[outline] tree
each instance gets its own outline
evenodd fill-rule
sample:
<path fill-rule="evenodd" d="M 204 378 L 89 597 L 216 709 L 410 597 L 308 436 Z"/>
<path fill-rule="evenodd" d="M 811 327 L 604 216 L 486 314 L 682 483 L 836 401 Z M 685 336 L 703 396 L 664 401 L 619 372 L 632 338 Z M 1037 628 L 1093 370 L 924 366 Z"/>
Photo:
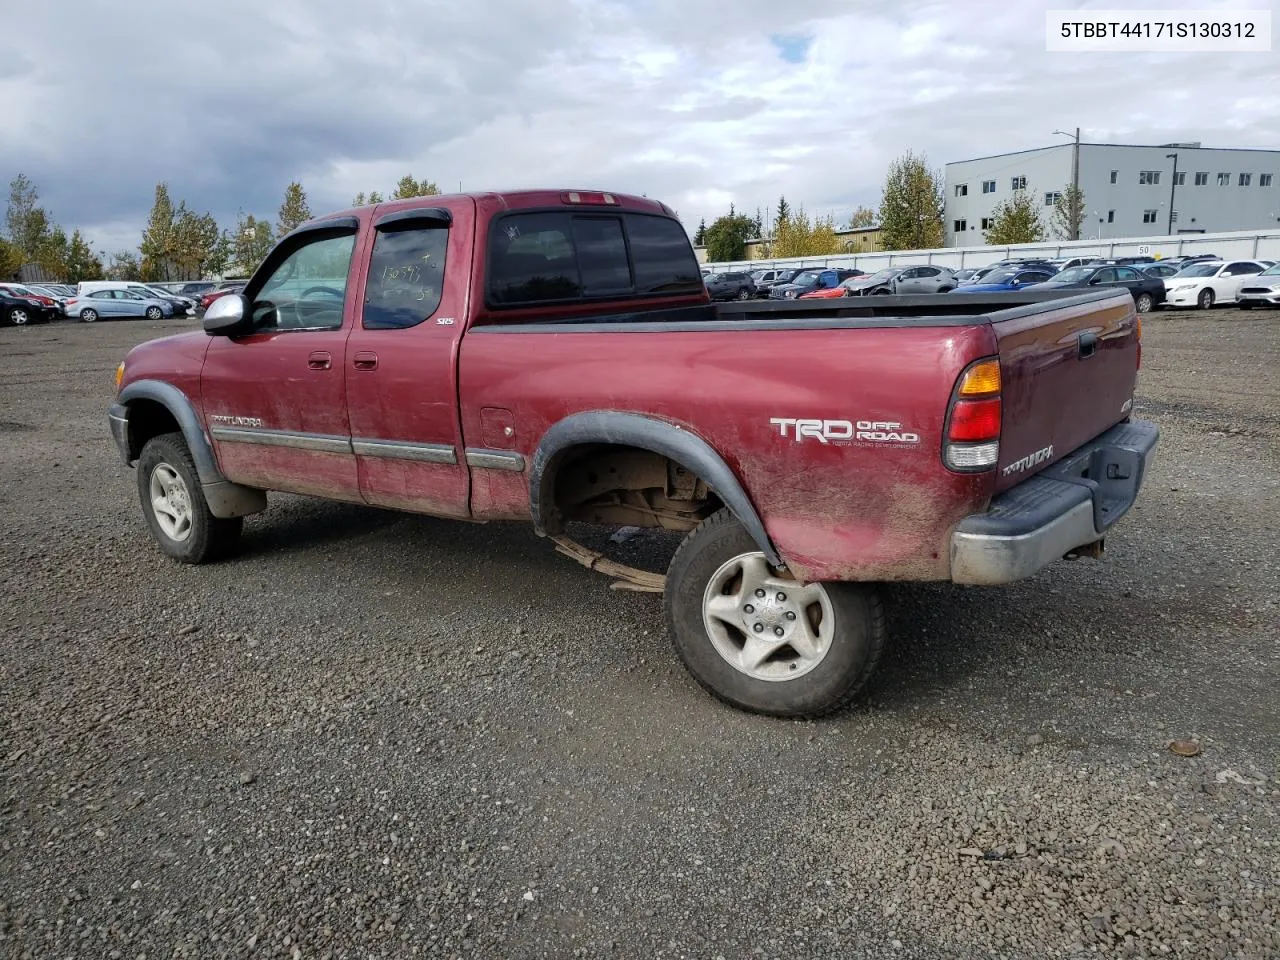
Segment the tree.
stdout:
<path fill-rule="evenodd" d="M 0 237 L 0 280 L 16 280 L 19 269 L 23 266 L 25 259 L 18 247 L 6 239 Z"/>
<path fill-rule="evenodd" d="M 790 208 L 784 196 L 780 196 L 778 203 L 775 219 L 775 225 L 785 222 L 790 217 Z"/>
<path fill-rule="evenodd" d="M 101 261 L 81 235 L 80 231 L 76 228 L 67 244 L 66 269 L 63 277 L 67 283 L 74 284 L 84 280 L 94 280 L 101 279 L 103 275 L 103 266 Z"/>
<path fill-rule="evenodd" d="M 754 236 L 754 222 L 752 218 L 734 213 L 731 204 L 731 212 L 716 219 L 705 231 L 705 239 L 708 261 L 713 262 L 739 261 L 746 258 L 746 241 Z"/>
<path fill-rule="evenodd" d="M 943 220 L 945 206 L 944 180 L 941 171 L 930 170 L 925 155 L 917 156 L 910 151 L 892 163 L 887 174 L 879 212 L 884 250 L 925 249 L 941 247 L 944 240 Z"/>
<path fill-rule="evenodd" d="M 1054 208 L 1051 218 L 1051 227 L 1055 236 L 1061 239 L 1072 240 L 1080 239 L 1080 230 L 1086 215 L 1086 207 L 1084 194 L 1076 185 L 1068 184 L 1060 193 L 1054 204 Z"/>
<path fill-rule="evenodd" d="M 142 278 L 140 266 L 137 255 L 133 252 L 128 250 L 121 250 L 111 255 L 109 264 L 105 272 L 107 279 L 123 281 L 140 281 Z"/>
<path fill-rule="evenodd" d="M 219 272 L 221 266 L 212 266 L 222 237 L 217 223 L 211 212 L 199 216 L 186 208 L 184 203 L 180 207 L 174 219 L 170 247 L 170 260 L 178 279 L 200 279 L 209 274 Z"/>
<path fill-rule="evenodd" d="M 20 172 L 11 182 L 6 218 L 6 228 L 9 241 L 20 251 L 25 261 L 34 260 L 48 227 L 48 217 L 44 210 L 37 205 L 38 191 L 33 182 Z"/>
<path fill-rule="evenodd" d="M 707 228 L 705 218 L 702 218 L 694 237 L 694 245 L 700 247 L 705 245 L 705 237 Z"/>
<path fill-rule="evenodd" d="M 244 276 L 250 275 L 263 261 L 274 245 L 274 238 L 270 223 L 240 212 L 236 230 L 231 240 L 231 265 L 235 271 Z"/>
<path fill-rule="evenodd" d="M 175 211 L 165 182 L 156 184 L 153 205 L 140 245 L 141 268 L 143 279 L 150 281 L 168 279 L 173 252 L 172 248 Z"/>
<path fill-rule="evenodd" d="M 850 229 L 864 228 L 873 226 L 876 221 L 876 211 L 863 206 L 858 206 L 851 216 L 848 224 Z"/>
<path fill-rule="evenodd" d="M 399 180 L 395 192 L 388 198 L 392 200 L 407 199 L 422 196 L 431 196 L 440 195 L 441 191 L 435 183 L 424 179 L 419 181 L 414 179 L 411 175 L 406 175 Z"/>
<path fill-rule="evenodd" d="M 67 263 L 68 257 L 68 240 L 64 231 L 60 226 L 55 226 L 48 230 L 41 240 L 33 258 L 36 263 L 45 270 L 56 277 L 64 277 L 68 271 Z"/>
<path fill-rule="evenodd" d="M 308 204 L 306 194 L 299 182 L 293 181 L 287 186 L 282 203 L 279 209 L 276 227 L 276 238 L 282 238 L 296 228 L 312 218 L 312 213 Z"/>
<path fill-rule="evenodd" d="M 770 257 L 799 257 L 831 254 L 837 251 L 834 220 L 831 216 L 816 218 L 812 223 L 802 207 L 790 213 L 787 218 L 779 222 L 771 247 Z"/>
<path fill-rule="evenodd" d="M 1045 232 L 1037 206 L 1027 190 L 1014 191 L 1013 197 L 998 204 L 993 211 L 992 226 L 984 232 L 985 242 L 990 245 L 1000 245 L 1038 242 L 1045 239 Z"/>

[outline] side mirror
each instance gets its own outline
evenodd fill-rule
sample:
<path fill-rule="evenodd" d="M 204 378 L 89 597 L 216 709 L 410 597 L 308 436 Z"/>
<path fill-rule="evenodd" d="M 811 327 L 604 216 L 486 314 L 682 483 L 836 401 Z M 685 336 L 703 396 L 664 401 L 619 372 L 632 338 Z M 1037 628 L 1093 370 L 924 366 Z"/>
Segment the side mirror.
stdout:
<path fill-rule="evenodd" d="M 249 307 L 247 299 L 240 293 L 223 296 L 214 301 L 206 311 L 202 323 L 204 331 L 211 336 L 234 336 L 248 332 L 250 326 Z"/>

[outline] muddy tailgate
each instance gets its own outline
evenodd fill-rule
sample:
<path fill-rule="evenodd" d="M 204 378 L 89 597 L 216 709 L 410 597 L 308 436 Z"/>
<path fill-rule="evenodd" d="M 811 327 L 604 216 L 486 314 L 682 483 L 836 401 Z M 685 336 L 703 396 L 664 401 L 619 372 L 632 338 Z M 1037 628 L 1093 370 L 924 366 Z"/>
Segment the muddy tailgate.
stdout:
<path fill-rule="evenodd" d="M 1045 312 L 1042 306 L 1001 312 L 992 319 L 1001 366 L 1003 411 L 996 491 L 1007 489 L 1049 466 L 1130 415 L 1139 362 L 1139 325 L 1131 295 L 1124 289 L 1111 298 L 1067 305 Z"/>

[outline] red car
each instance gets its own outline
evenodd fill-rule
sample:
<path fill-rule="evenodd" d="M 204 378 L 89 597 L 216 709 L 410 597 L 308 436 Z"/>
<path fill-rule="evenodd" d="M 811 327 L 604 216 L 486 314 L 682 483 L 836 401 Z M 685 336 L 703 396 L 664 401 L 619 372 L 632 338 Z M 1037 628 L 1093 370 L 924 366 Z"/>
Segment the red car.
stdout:
<path fill-rule="evenodd" d="M 267 508 L 267 491 L 285 491 L 471 521 L 520 520 L 629 589 L 663 592 L 668 624 L 681 658 L 704 688 L 738 707 L 781 716 L 819 716 L 851 700 L 877 665 L 885 642 L 885 620 L 875 583 L 905 580 L 992 584 L 1022 579 L 1067 554 L 1098 554 L 1104 536 L 1135 501 L 1159 432 L 1130 414 L 1140 358 L 1140 326 L 1128 291 L 1095 291 L 1027 303 L 1025 294 L 974 296 L 942 313 L 910 299 L 710 304 L 688 236 L 667 205 L 637 196 L 566 190 L 425 197 L 364 207 L 310 221 L 279 242 L 242 292 L 213 302 L 199 331 L 141 344 L 121 363 L 109 423 L 125 463 L 135 465 L 142 512 L 158 547 L 178 560 L 199 564 L 232 551 L 244 516 Z M 664 576 L 615 564 L 565 536 L 572 521 L 662 528 L 687 534 Z"/>
<path fill-rule="evenodd" d="M 229 294 L 238 293 L 244 289 L 244 282 L 230 282 L 222 285 L 201 295 L 197 305 L 197 313 L 202 316 L 213 302 Z"/>

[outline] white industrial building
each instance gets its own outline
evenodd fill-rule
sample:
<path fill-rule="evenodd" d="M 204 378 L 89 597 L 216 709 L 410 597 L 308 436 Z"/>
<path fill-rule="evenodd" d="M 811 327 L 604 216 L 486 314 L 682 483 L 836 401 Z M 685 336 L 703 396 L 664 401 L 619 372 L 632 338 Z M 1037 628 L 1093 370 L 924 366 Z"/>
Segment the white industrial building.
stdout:
<path fill-rule="evenodd" d="M 1079 184 L 1084 196 L 1086 216 L 1079 232 L 1082 240 L 1156 235 L 1268 229 L 1280 225 L 1280 150 L 1203 148 L 1199 142 L 1147 145 L 1079 143 Z M 1034 199 L 1050 238 L 1054 199 L 1072 180 L 1074 142 L 946 164 L 946 246 L 981 246 L 996 206 L 1018 190 L 1028 191 Z"/>

